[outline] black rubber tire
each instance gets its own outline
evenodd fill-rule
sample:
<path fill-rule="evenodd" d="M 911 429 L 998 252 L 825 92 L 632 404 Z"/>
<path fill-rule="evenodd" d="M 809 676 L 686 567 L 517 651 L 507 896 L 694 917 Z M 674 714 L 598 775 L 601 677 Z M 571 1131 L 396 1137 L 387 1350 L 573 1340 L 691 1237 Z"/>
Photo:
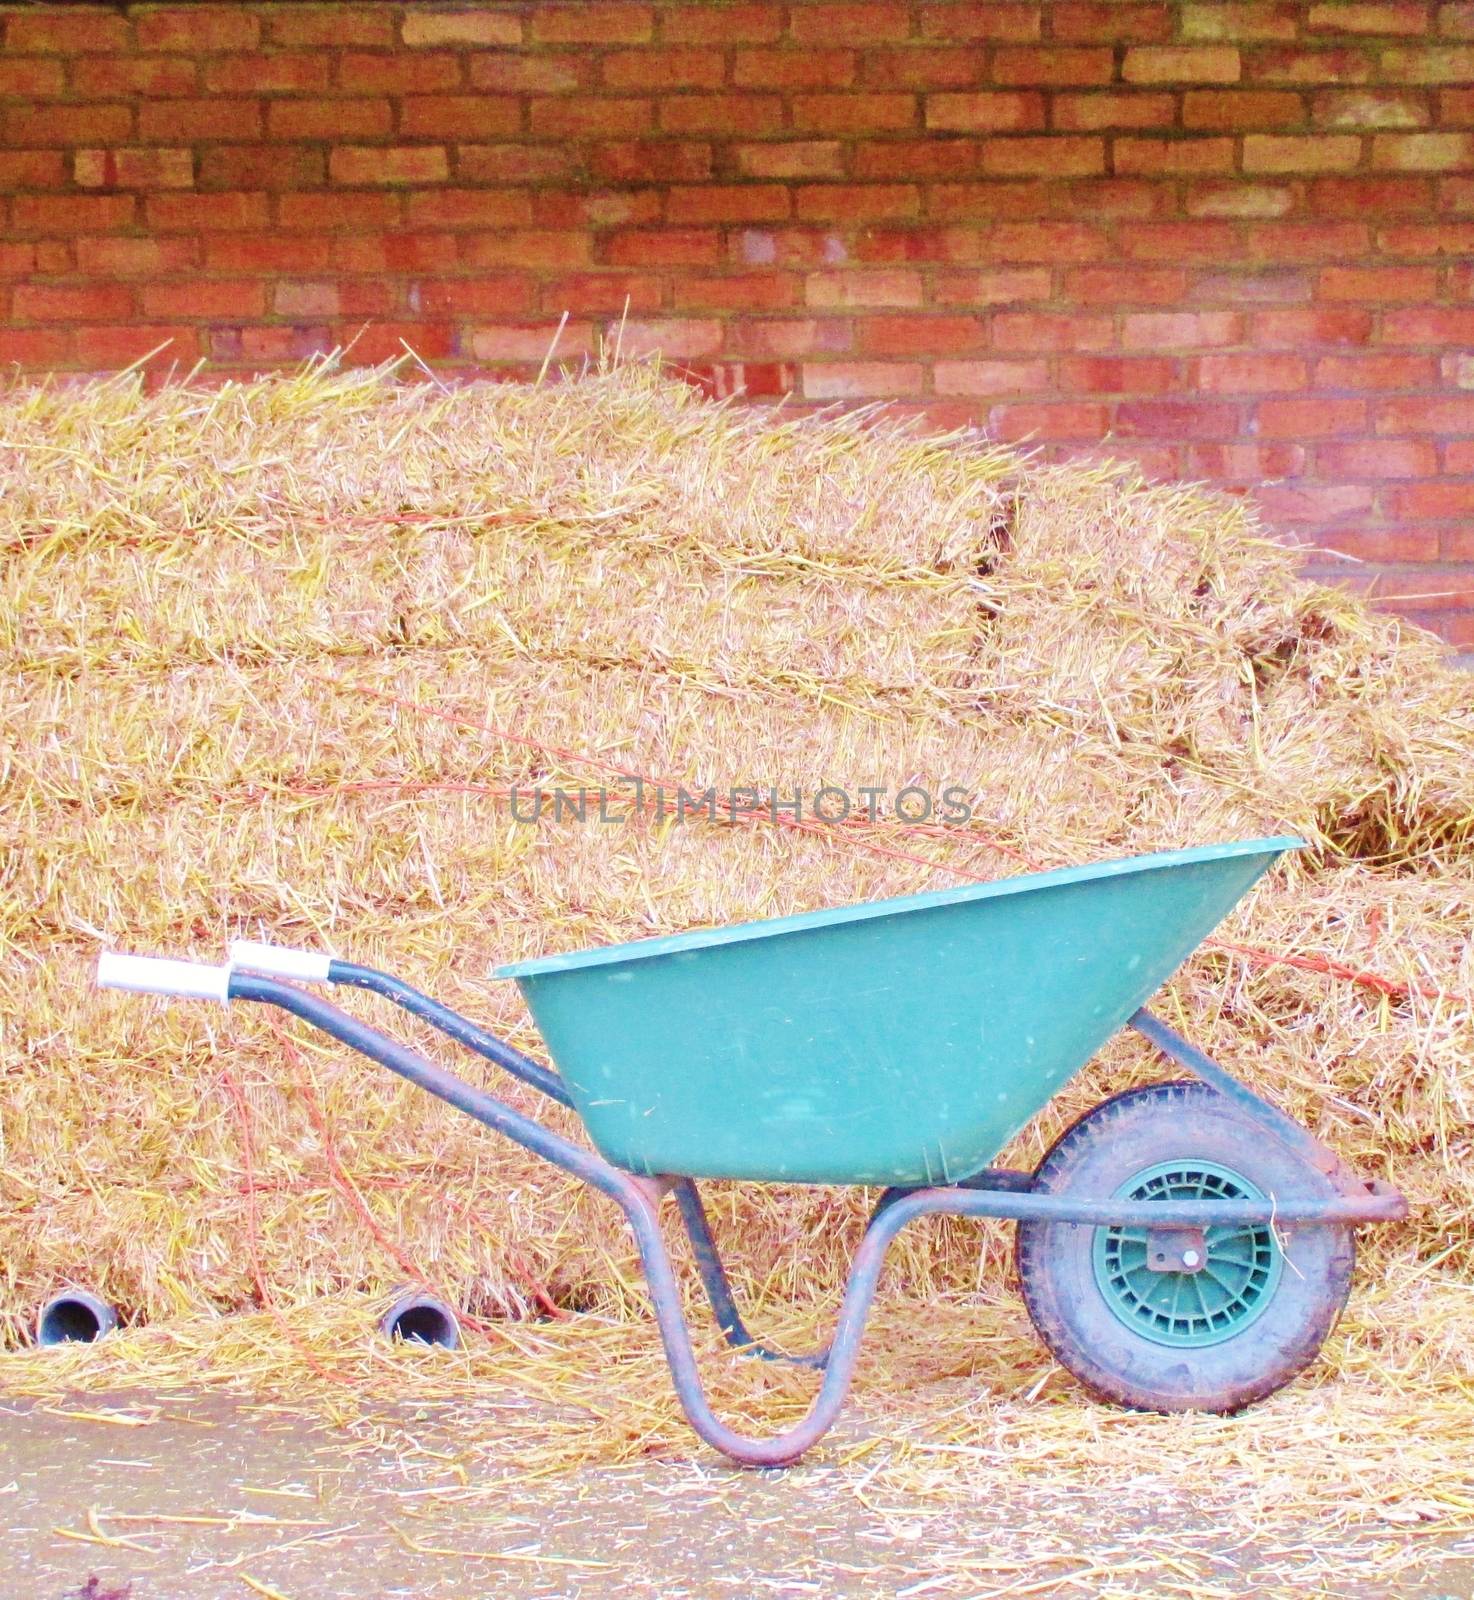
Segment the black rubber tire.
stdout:
<path fill-rule="evenodd" d="M 1185 1348 L 1155 1343 L 1116 1316 L 1093 1269 L 1096 1229 L 1085 1225 L 1021 1222 L 1017 1228 L 1016 1265 L 1023 1296 L 1035 1328 L 1056 1359 L 1096 1395 L 1128 1408 L 1166 1412 L 1197 1410 L 1230 1414 L 1283 1387 L 1315 1359 L 1345 1304 L 1355 1261 L 1354 1229 L 1347 1225 L 1298 1225 L 1275 1230 L 1285 1261 L 1264 1309 L 1239 1332 L 1215 1344 Z M 1109 1197 L 1134 1176 L 1159 1163 L 1199 1159 L 1235 1170 L 1266 1195 L 1329 1198 L 1336 1190 L 1281 1146 L 1234 1114 L 1227 1101 L 1206 1085 L 1191 1081 L 1163 1083 L 1124 1092 L 1096 1106 L 1059 1137 L 1035 1173 L 1035 1191 Z"/>

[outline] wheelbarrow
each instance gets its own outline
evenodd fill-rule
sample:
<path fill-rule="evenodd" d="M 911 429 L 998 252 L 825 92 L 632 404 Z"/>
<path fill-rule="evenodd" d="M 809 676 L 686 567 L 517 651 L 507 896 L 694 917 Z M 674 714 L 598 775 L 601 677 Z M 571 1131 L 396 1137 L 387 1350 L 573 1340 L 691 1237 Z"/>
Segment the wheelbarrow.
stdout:
<path fill-rule="evenodd" d="M 319 954 L 238 940 L 222 966 L 105 953 L 99 983 L 163 995 L 265 1003 L 285 1010 L 583 1180 L 618 1203 L 633 1230 L 680 1405 L 701 1438 L 743 1466 L 793 1463 L 829 1429 L 843 1402 L 888 1245 L 913 1220 L 936 1213 L 1017 1221 L 1016 1272 L 1034 1325 L 1056 1359 L 1100 1396 L 1135 1409 L 1234 1411 L 1276 1390 L 1314 1359 L 1344 1304 L 1354 1264 L 1354 1226 L 1405 1216 L 1404 1198 L 1385 1183 L 1361 1180 L 1311 1134 L 1141 1007 L 1279 855 L 1302 841 L 1277 837 L 1171 852 L 526 961 L 495 972 L 517 982 L 558 1070 L 553 1071 L 392 975 Z M 880 1191 L 853 1262 L 831 1344 L 820 1352 L 785 1356 L 748 1333 L 721 1261 L 695 1181 L 703 1178 L 871 1186 Z M 672 1196 L 721 1334 L 740 1351 L 819 1370 L 818 1396 L 803 1421 L 769 1439 L 744 1436 L 716 1417 L 704 1393 L 658 1213 Z M 579 1146 L 305 988 L 321 981 L 375 992 L 579 1115 L 596 1151 Z M 1125 1091 L 1095 1107 L 1059 1137 L 1033 1174 L 989 1165 L 1004 1146 L 1121 1027 L 1131 1027 L 1191 1077 Z"/>

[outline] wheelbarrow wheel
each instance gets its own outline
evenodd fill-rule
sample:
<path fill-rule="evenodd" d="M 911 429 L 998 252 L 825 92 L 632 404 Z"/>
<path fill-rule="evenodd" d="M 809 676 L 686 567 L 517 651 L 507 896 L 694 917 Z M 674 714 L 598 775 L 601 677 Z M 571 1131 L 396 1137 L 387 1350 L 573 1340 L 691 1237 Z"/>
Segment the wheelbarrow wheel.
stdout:
<path fill-rule="evenodd" d="M 1097 1395 L 1124 1406 L 1144 1410 L 1233 1412 L 1281 1388 L 1315 1359 L 1346 1301 L 1354 1263 L 1354 1232 L 1348 1225 L 1229 1225 L 1193 1234 L 1164 1230 L 1023 1222 L 1017 1229 L 1016 1264 L 1022 1291 L 1034 1326 L 1057 1360 Z M 1035 1191 L 1165 1200 L 1333 1196 L 1334 1188 L 1273 1140 L 1236 1116 L 1218 1093 L 1197 1082 L 1169 1082 L 1122 1093 L 1092 1109 L 1057 1140 L 1034 1174 Z"/>

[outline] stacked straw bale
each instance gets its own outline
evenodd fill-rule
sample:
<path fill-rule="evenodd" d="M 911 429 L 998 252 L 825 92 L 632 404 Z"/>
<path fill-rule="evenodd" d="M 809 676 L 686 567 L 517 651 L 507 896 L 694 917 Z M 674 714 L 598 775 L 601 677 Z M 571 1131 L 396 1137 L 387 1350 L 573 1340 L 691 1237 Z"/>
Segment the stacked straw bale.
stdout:
<path fill-rule="evenodd" d="M 139 1319 L 286 1304 L 422 1278 L 479 1315 L 626 1302 L 629 1251 L 612 1208 L 421 1094 L 270 1014 L 98 993 L 89 973 L 101 945 L 218 960 L 232 934 L 311 945 L 396 971 L 537 1050 L 513 989 L 485 975 L 500 960 L 1155 849 L 1294 830 L 1313 848 L 1277 871 L 1159 998 L 1162 1012 L 1374 1174 L 1405 1187 L 1416 1213 L 1373 1248 L 1412 1277 L 1473 1270 L 1474 711 L 1434 641 L 1296 575 L 1294 556 L 1261 537 L 1245 507 L 1193 487 L 1149 487 L 1124 469 L 1045 467 L 972 438 L 930 439 L 870 418 L 797 418 L 717 406 L 639 366 L 540 387 L 414 385 L 321 367 L 225 388 L 143 390 L 135 378 L 0 393 L 0 518 L 3 762 L 0 768 L 0 1309 L 11 1340 L 60 1281 L 83 1279 Z M 978 798 L 971 825 L 674 820 L 625 803 L 631 774 L 705 787 L 962 786 Z M 858 1232 L 863 1196 L 724 1192 L 719 1209 L 748 1289 L 806 1297 L 834 1290 Z M 919 1294 L 998 1280 L 1001 1232 L 955 1222 L 902 1242 L 897 1279 Z M 1122 1039 L 1018 1143 L 1021 1163 L 1109 1086 L 1161 1072 L 1142 1047 Z M 514 820 L 508 790 L 609 784 L 616 821 Z"/>

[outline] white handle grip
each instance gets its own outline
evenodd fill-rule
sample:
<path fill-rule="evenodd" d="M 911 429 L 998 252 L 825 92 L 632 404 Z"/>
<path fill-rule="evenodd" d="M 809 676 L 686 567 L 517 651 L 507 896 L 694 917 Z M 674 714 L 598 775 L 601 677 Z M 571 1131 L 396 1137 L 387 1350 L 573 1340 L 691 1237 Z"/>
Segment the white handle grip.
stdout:
<path fill-rule="evenodd" d="M 96 978 L 98 986 L 173 997 L 213 999 L 223 1003 L 228 1001 L 229 967 L 180 960 L 104 952 L 99 957 Z"/>
<path fill-rule="evenodd" d="M 260 942 L 238 939 L 231 941 L 229 948 L 229 964 L 231 969 L 242 969 L 264 975 L 307 982 L 327 981 L 331 957 L 320 953 L 280 947 Z"/>

